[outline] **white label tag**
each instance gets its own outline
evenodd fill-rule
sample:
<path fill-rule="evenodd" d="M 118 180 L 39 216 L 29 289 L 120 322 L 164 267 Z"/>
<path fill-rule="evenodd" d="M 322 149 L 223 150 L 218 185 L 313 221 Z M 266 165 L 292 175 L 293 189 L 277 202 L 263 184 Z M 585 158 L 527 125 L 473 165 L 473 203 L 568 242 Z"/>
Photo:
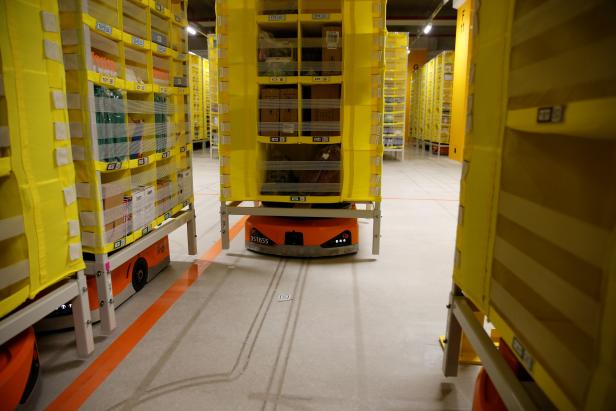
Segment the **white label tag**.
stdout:
<path fill-rule="evenodd" d="M 73 243 L 69 245 L 69 256 L 71 261 L 74 261 L 78 259 L 82 258 L 82 250 L 81 243 Z"/>
<path fill-rule="evenodd" d="M 63 63 L 63 56 L 59 45 L 52 41 L 45 39 L 44 42 L 44 49 L 45 57 L 48 59 Z"/>
<path fill-rule="evenodd" d="M 72 160 L 69 149 L 64 148 L 57 148 L 56 151 L 56 166 L 63 166 L 68 164 L 72 162 Z"/>
<path fill-rule="evenodd" d="M 56 14 L 50 12 L 42 11 L 41 12 L 42 24 L 44 32 L 53 32 L 58 33 L 60 30 L 58 19 Z"/>
<path fill-rule="evenodd" d="M 66 101 L 66 97 L 64 93 L 62 91 L 58 90 L 54 90 L 53 92 L 52 90 L 52 97 L 54 108 L 59 110 L 62 109 L 66 109 L 67 106 Z"/>
<path fill-rule="evenodd" d="M 58 140 L 66 140 L 68 137 L 68 126 L 66 123 L 58 122 L 54 122 L 54 131 L 55 139 Z"/>
<path fill-rule="evenodd" d="M 77 220 L 69 220 L 68 222 L 69 232 L 69 236 L 72 237 L 79 235 L 80 229 L 79 221 Z"/>
<path fill-rule="evenodd" d="M 64 192 L 65 204 L 68 206 L 75 202 L 76 200 L 76 193 L 75 186 L 71 186 L 64 189 L 63 192 Z"/>

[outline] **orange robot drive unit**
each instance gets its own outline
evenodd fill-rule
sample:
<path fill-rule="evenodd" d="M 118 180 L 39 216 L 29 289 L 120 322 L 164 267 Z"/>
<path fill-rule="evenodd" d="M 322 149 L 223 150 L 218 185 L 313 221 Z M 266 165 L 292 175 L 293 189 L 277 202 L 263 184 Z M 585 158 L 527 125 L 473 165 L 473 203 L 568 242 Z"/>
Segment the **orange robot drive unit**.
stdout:
<path fill-rule="evenodd" d="M 144 287 L 146 283 L 150 281 L 169 265 L 170 259 L 168 237 L 164 237 L 117 268 L 112 271 L 112 286 L 115 304 L 118 306 Z M 36 326 L 37 330 L 58 330 L 72 327 L 72 309 L 70 304 L 61 307 Z M 99 311 L 99 305 L 96 280 L 95 276 L 87 276 L 89 304 L 93 323 L 100 319 Z"/>

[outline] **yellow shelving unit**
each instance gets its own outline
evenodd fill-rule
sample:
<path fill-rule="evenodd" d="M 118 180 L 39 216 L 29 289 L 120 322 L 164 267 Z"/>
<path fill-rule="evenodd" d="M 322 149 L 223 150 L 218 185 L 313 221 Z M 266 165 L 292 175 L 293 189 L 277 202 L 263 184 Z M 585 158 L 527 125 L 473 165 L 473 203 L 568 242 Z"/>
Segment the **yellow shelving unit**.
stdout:
<path fill-rule="evenodd" d="M 190 89 L 191 115 L 191 130 L 193 143 L 197 143 L 204 144 L 207 139 L 206 136 L 207 135 L 204 116 L 205 111 L 204 102 L 204 69 L 203 58 L 195 54 L 189 53 Z"/>
<path fill-rule="evenodd" d="M 430 135 L 431 147 L 432 152 L 436 151 L 440 156 L 443 150 L 448 150 L 450 133 L 451 119 L 451 106 L 453 91 L 453 75 L 454 51 L 444 51 L 438 55 L 435 59 L 434 88 L 434 96 Z"/>
<path fill-rule="evenodd" d="M 327 205 L 334 209 L 341 203 L 370 204 L 365 215 L 375 220 L 374 231 L 379 232 L 381 179 L 383 147 L 383 104 L 385 60 L 385 0 L 288 1 L 266 0 L 243 2 L 220 0 L 216 2 L 217 22 L 216 48 L 210 48 L 210 70 L 210 82 L 214 84 L 218 75 L 218 105 L 212 99 L 212 123 L 215 127 L 217 114 L 220 152 L 223 247 L 228 245 L 225 237 L 229 214 L 248 212 L 229 205 L 235 202 L 254 201 L 299 205 L 308 211 L 306 204 L 323 204 L 322 215 L 328 215 Z M 268 208 L 272 215 L 285 215 L 282 207 Z M 373 251 L 378 253 L 378 235 L 374 235 Z"/>
<path fill-rule="evenodd" d="M 209 60 L 204 58 L 202 61 L 202 74 L 203 72 L 202 81 L 203 79 L 202 88 L 203 103 L 204 113 L 204 122 L 203 131 L 205 136 L 205 140 L 209 142 L 210 140 L 210 111 L 211 109 L 210 104 L 209 87 L 210 89 L 209 72 Z"/>
<path fill-rule="evenodd" d="M 433 58 L 425 64 L 421 69 L 422 74 L 421 75 L 422 80 L 421 85 L 420 108 L 420 143 L 419 147 L 423 150 L 430 145 L 431 137 L 432 114 L 434 93 L 434 80 L 435 62 Z"/>
<path fill-rule="evenodd" d="M 97 276 L 97 287 L 101 303 L 103 328 L 106 332 L 114 328 L 113 305 L 109 283 L 110 272 L 123 261 L 135 255 L 142 246 L 169 229 L 170 225 L 160 226 L 165 220 L 181 218 L 187 222 L 189 231 L 194 229 L 191 165 L 192 150 L 188 77 L 188 60 L 186 30 L 186 2 L 179 2 L 126 0 L 115 2 L 99 0 L 60 0 L 60 18 L 68 97 L 68 108 L 76 176 L 83 249 L 88 259 L 94 262 L 88 266 L 89 274 L 107 274 Z M 189 238 L 189 248 L 194 249 L 194 238 Z"/>
<path fill-rule="evenodd" d="M 451 102 L 453 90 L 453 71 L 454 51 L 444 51 L 433 58 L 412 75 L 413 93 L 411 97 L 411 106 L 412 136 L 416 141 L 419 148 L 439 155 L 448 149 L 451 119 Z"/>
<path fill-rule="evenodd" d="M 411 86 L 410 109 L 410 127 L 411 137 L 414 146 L 419 146 L 419 142 L 421 139 L 421 126 L 422 120 L 420 107 L 422 107 L 422 75 L 423 71 L 419 69 L 413 72 L 411 76 Z"/>
<path fill-rule="evenodd" d="M 444 368 L 446 376 L 456 374 L 460 332 L 466 333 L 509 409 L 543 409 L 508 372 L 478 322 L 472 321 L 471 304 L 484 313 L 553 405 L 559 410 L 593 410 L 612 409 L 616 399 L 616 250 L 614 241 L 616 230 L 616 128 L 612 119 L 616 98 L 613 88 L 615 58 L 605 51 L 616 49 L 616 36 L 585 36 L 616 18 L 616 9 L 611 1 L 598 1 L 590 10 L 580 3 L 557 9 L 544 8 L 542 2 L 507 1 L 498 3 L 484 2 L 478 9 L 472 51 L 465 142 L 455 259 Z M 557 41 L 561 46 L 548 53 L 535 53 L 537 44 L 555 39 L 555 32 L 575 40 L 568 42 Z"/>
<path fill-rule="evenodd" d="M 384 105 L 384 129 L 383 136 L 385 153 L 391 153 L 397 158 L 404 159 L 405 132 L 406 130 L 406 106 L 408 63 L 408 53 L 409 37 L 408 33 L 402 32 L 388 32 L 387 38 L 385 58 Z"/>
<path fill-rule="evenodd" d="M 85 356 L 94 350 L 81 244 L 75 184 L 75 171 L 73 167 L 63 60 L 57 3 L 37 0 L 28 2 L 9 1 L 0 3 L 0 195 L 3 203 L 0 213 L 0 346 L 4 343 L 56 309 L 59 305 L 72 303 L 78 352 Z"/>
<path fill-rule="evenodd" d="M 213 158 L 215 151 L 218 156 L 219 144 L 219 110 L 218 97 L 219 93 L 218 68 L 218 60 L 217 39 L 217 35 L 208 35 L 207 39 L 208 45 L 208 62 L 209 74 L 208 78 L 209 84 L 208 90 L 209 114 L 209 125 L 210 147 L 210 158 Z"/>

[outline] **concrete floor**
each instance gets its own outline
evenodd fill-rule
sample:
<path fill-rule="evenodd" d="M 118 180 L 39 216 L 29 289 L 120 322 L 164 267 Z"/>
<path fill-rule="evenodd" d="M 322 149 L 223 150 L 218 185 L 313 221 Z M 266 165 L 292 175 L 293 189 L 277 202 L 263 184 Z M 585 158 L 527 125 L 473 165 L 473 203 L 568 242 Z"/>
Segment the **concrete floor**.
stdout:
<path fill-rule="evenodd" d="M 315 260 L 284 259 L 252 254 L 243 248 L 243 232 L 235 238 L 229 251 L 223 251 L 88 399 L 83 410 L 166 410 L 175 409 L 252 410 L 470 410 L 476 367 L 462 367 L 459 378 L 444 378 L 440 370 L 442 354 L 437 338 L 444 332 L 446 315 L 445 306 L 450 288 L 458 204 L 460 164 L 409 149 L 404 162 L 386 161 L 384 170 L 381 256 L 370 255 L 371 224 L 360 220 L 361 249 L 356 256 Z M 172 265 L 116 311 L 119 327 L 111 336 L 102 336 L 95 325 L 96 353 L 86 360 L 77 360 L 71 332 L 42 335 L 39 340 L 44 378 L 38 409 L 43 409 L 79 375 L 197 259 L 187 255 L 184 229 L 171 235 Z M 219 237 L 217 162 L 197 151 L 194 162 L 199 254 L 205 253 Z M 281 301 L 280 295 L 289 295 L 291 300 Z"/>

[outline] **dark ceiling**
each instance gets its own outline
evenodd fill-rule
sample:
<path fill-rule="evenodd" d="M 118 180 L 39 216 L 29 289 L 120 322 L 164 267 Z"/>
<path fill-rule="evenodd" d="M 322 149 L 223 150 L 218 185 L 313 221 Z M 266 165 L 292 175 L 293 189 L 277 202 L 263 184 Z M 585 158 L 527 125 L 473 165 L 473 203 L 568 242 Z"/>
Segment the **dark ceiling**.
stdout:
<path fill-rule="evenodd" d="M 413 36 L 421 30 L 427 19 L 443 0 L 387 0 L 387 17 L 389 30 L 407 32 L 411 33 L 411 43 L 413 43 Z M 432 46 L 424 45 L 420 47 L 449 49 L 455 36 L 456 10 L 452 8 L 451 0 L 440 11 L 435 20 L 432 31 L 429 36 L 432 40 Z M 188 18 L 192 25 L 205 34 L 215 32 L 215 0 L 188 0 Z M 203 36 L 194 36 L 189 39 L 189 49 L 194 50 L 204 50 L 208 48 Z"/>
<path fill-rule="evenodd" d="M 388 0 L 387 7 L 387 15 L 388 19 L 423 19 L 427 18 L 442 0 Z M 191 22 L 213 22 L 215 19 L 215 0 L 188 0 L 188 17 Z M 451 2 L 441 10 L 438 16 L 439 19 L 455 18 L 456 14 L 455 10 L 451 6 Z"/>

